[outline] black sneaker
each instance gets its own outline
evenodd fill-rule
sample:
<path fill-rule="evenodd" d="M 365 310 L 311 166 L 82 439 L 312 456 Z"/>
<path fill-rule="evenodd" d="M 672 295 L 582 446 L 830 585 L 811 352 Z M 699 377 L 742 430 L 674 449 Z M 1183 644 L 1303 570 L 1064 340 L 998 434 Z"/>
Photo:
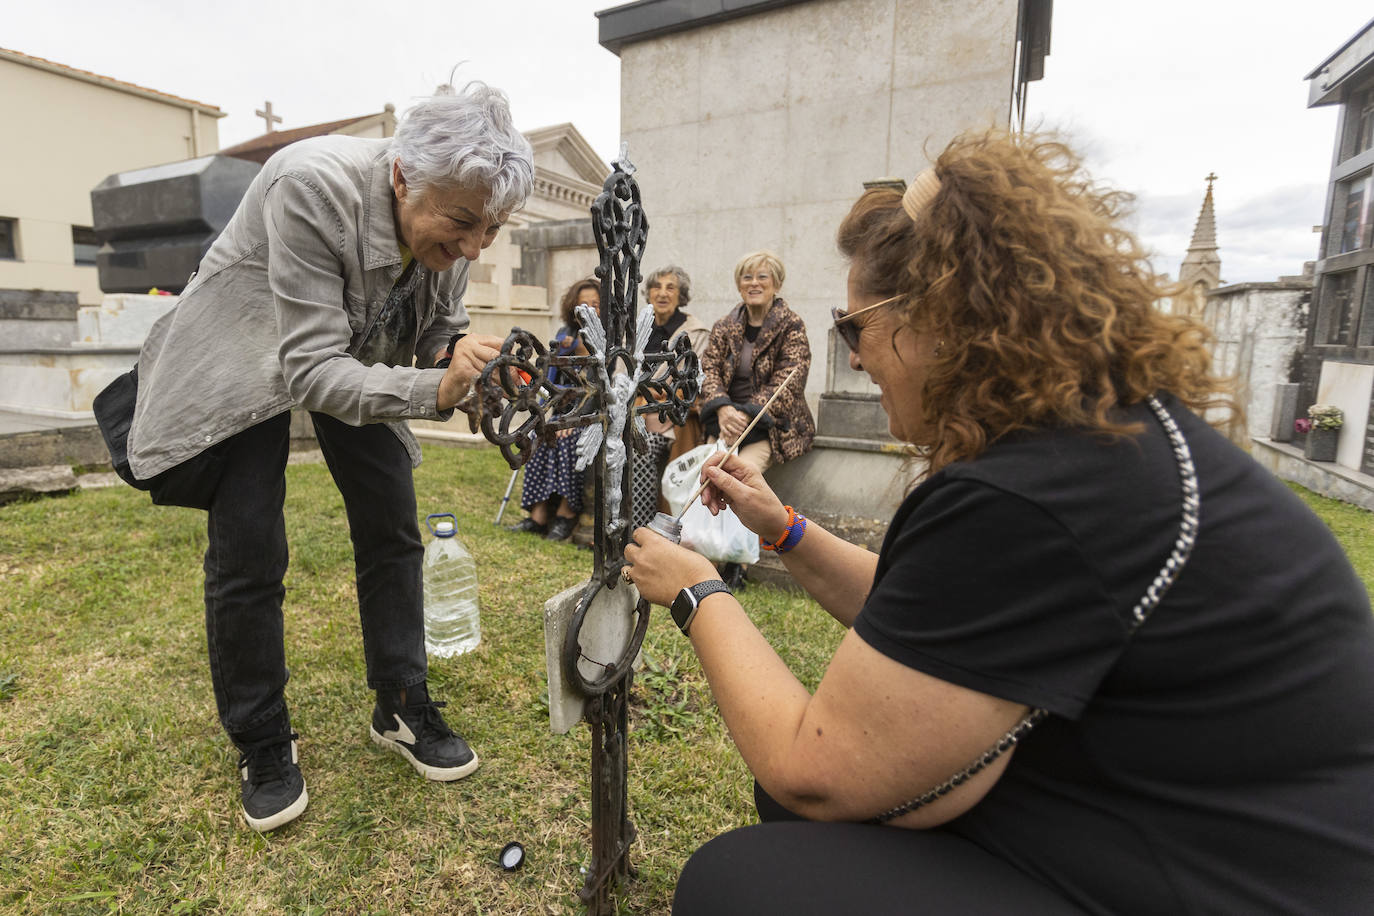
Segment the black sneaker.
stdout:
<path fill-rule="evenodd" d="M 296 733 L 288 732 L 240 746 L 241 755 L 238 764 L 241 777 L 242 812 L 248 825 L 257 832 L 265 832 L 283 826 L 298 817 L 308 806 L 308 793 L 298 765 Z"/>
<path fill-rule="evenodd" d="M 732 593 L 738 594 L 747 588 L 746 579 L 747 566 L 734 562 L 723 564 L 720 569 L 721 578 L 730 589 Z"/>
<path fill-rule="evenodd" d="M 379 691 L 373 714 L 370 735 L 375 744 L 400 754 L 423 776 L 434 781 L 454 781 L 470 774 L 478 767 L 479 761 L 463 739 L 449 728 L 439 710 L 447 704 L 429 700 L 426 685 L 422 683 L 406 689 L 407 699 L 402 707 L 400 691 Z"/>
<path fill-rule="evenodd" d="M 545 539 L 551 541 L 563 541 L 571 536 L 577 524 L 577 519 L 561 516 L 556 516 L 549 526 Z"/>
<path fill-rule="evenodd" d="M 527 516 L 518 523 L 507 527 L 507 530 L 519 533 L 530 533 L 539 536 L 545 535 L 548 529 L 547 525 L 540 524 L 534 521 L 532 517 Z"/>

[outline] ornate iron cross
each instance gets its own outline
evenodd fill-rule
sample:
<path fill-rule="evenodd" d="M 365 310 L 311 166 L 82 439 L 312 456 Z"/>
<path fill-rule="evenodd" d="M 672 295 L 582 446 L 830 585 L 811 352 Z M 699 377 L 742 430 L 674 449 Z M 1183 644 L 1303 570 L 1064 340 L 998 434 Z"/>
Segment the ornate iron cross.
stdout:
<path fill-rule="evenodd" d="M 577 467 L 594 467 L 595 519 L 594 571 L 568 627 L 561 653 L 564 677 L 585 699 L 582 713 L 592 728 L 592 864 L 580 894 L 593 916 L 614 914 L 613 889 L 629 872 L 628 850 L 636 834 L 627 806 L 627 714 L 632 668 L 648 626 L 649 604 L 641 598 L 634 605 L 634 628 L 617 661 L 597 660 L 597 676 L 587 677 L 578 662 L 588 660 L 581 638 L 588 611 L 601 590 L 627 587 L 619 576 L 631 530 L 631 461 L 647 453 L 642 415 L 652 413 L 681 426 L 700 389 L 699 365 L 685 334 L 679 334 L 667 351 L 645 355 L 653 311 L 637 311 L 640 264 L 649 227 L 624 145 L 590 212 L 601 263 L 595 273 L 600 282 L 601 314 L 579 305 L 576 315 L 589 355 L 559 356 L 533 334 L 515 327 L 497 357 L 480 374 L 481 429 L 514 469 L 523 465 L 539 442 L 551 446 L 559 430 L 582 428 Z"/>

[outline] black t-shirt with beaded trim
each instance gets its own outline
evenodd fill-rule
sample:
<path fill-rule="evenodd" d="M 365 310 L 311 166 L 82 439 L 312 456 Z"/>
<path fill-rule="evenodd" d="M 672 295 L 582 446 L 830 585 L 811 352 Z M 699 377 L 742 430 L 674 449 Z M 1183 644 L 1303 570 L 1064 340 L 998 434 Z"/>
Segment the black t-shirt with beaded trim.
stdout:
<path fill-rule="evenodd" d="M 1128 615 L 1167 558 L 1179 530 L 1181 497 L 1177 463 L 1163 430 L 1144 404 L 1128 412 L 1145 427 L 1139 437 L 1110 439 L 1067 430 L 1015 434 L 993 445 L 977 460 L 948 466 L 915 489 L 895 515 L 881 552 L 873 590 L 854 624 L 858 635 L 884 655 L 947 681 L 1052 712 L 1023 742 L 995 788 L 969 812 L 946 826 L 1056 887 L 1092 913 L 1374 912 L 1374 629 L 1367 592 L 1328 529 L 1276 478 L 1171 398 L 1164 399 L 1192 449 L 1201 489 L 1200 531 L 1192 557 L 1156 612 L 1131 636 Z"/>

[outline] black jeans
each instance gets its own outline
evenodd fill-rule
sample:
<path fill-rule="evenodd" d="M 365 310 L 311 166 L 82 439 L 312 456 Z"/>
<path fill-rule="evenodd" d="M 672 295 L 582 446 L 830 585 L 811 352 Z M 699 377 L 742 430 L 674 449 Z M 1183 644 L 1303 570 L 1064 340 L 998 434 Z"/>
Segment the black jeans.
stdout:
<path fill-rule="evenodd" d="M 231 736 L 267 722 L 281 711 L 288 673 L 285 662 L 282 606 L 288 555 L 283 509 L 291 414 L 285 412 L 227 439 L 225 468 L 208 511 L 208 545 L 204 562 L 207 639 L 212 677 L 220 721 Z M 423 558 L 410 460 L 404 446 L 384 424 L 353 427 L 327 415 L 311 413 L 317 439 L 335 482 L 343 497 L 352 537 L 368 687 L 395 691 L 426 680 L 427 671 L 423 631 L 422 566 Z"/>

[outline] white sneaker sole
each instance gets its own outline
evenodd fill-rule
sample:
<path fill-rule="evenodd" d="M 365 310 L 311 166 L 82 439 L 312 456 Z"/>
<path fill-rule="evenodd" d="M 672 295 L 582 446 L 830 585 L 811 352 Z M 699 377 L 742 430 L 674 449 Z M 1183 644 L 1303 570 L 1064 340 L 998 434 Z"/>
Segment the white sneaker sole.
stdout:
<path fill-rule="evenodd" d="M 291 805 L 268 817 L 259 819 L 251 817 L 245 809 L 241 809 L 246 822 L 254 830 L 261 833 L 276 829 L 292 821 L 305 811 L 308 803 L 308 792 L 303 784 L 301 794 Z"/>
<path fill-rule="evenodd" d="M 401 743 L 385 737 L 370 726 L 369 730 L 372 741 L 379 746 L 397 753 L 410 763 L 413 768 L 424 777 L 433 781 L 450 782 L 463 778 L 475 771 L 479 765 L 479 757 L 473 752 L 473 758 L 467 763 L 457 767 L 434 767 L 416 759 L 408 748 Z"/>

